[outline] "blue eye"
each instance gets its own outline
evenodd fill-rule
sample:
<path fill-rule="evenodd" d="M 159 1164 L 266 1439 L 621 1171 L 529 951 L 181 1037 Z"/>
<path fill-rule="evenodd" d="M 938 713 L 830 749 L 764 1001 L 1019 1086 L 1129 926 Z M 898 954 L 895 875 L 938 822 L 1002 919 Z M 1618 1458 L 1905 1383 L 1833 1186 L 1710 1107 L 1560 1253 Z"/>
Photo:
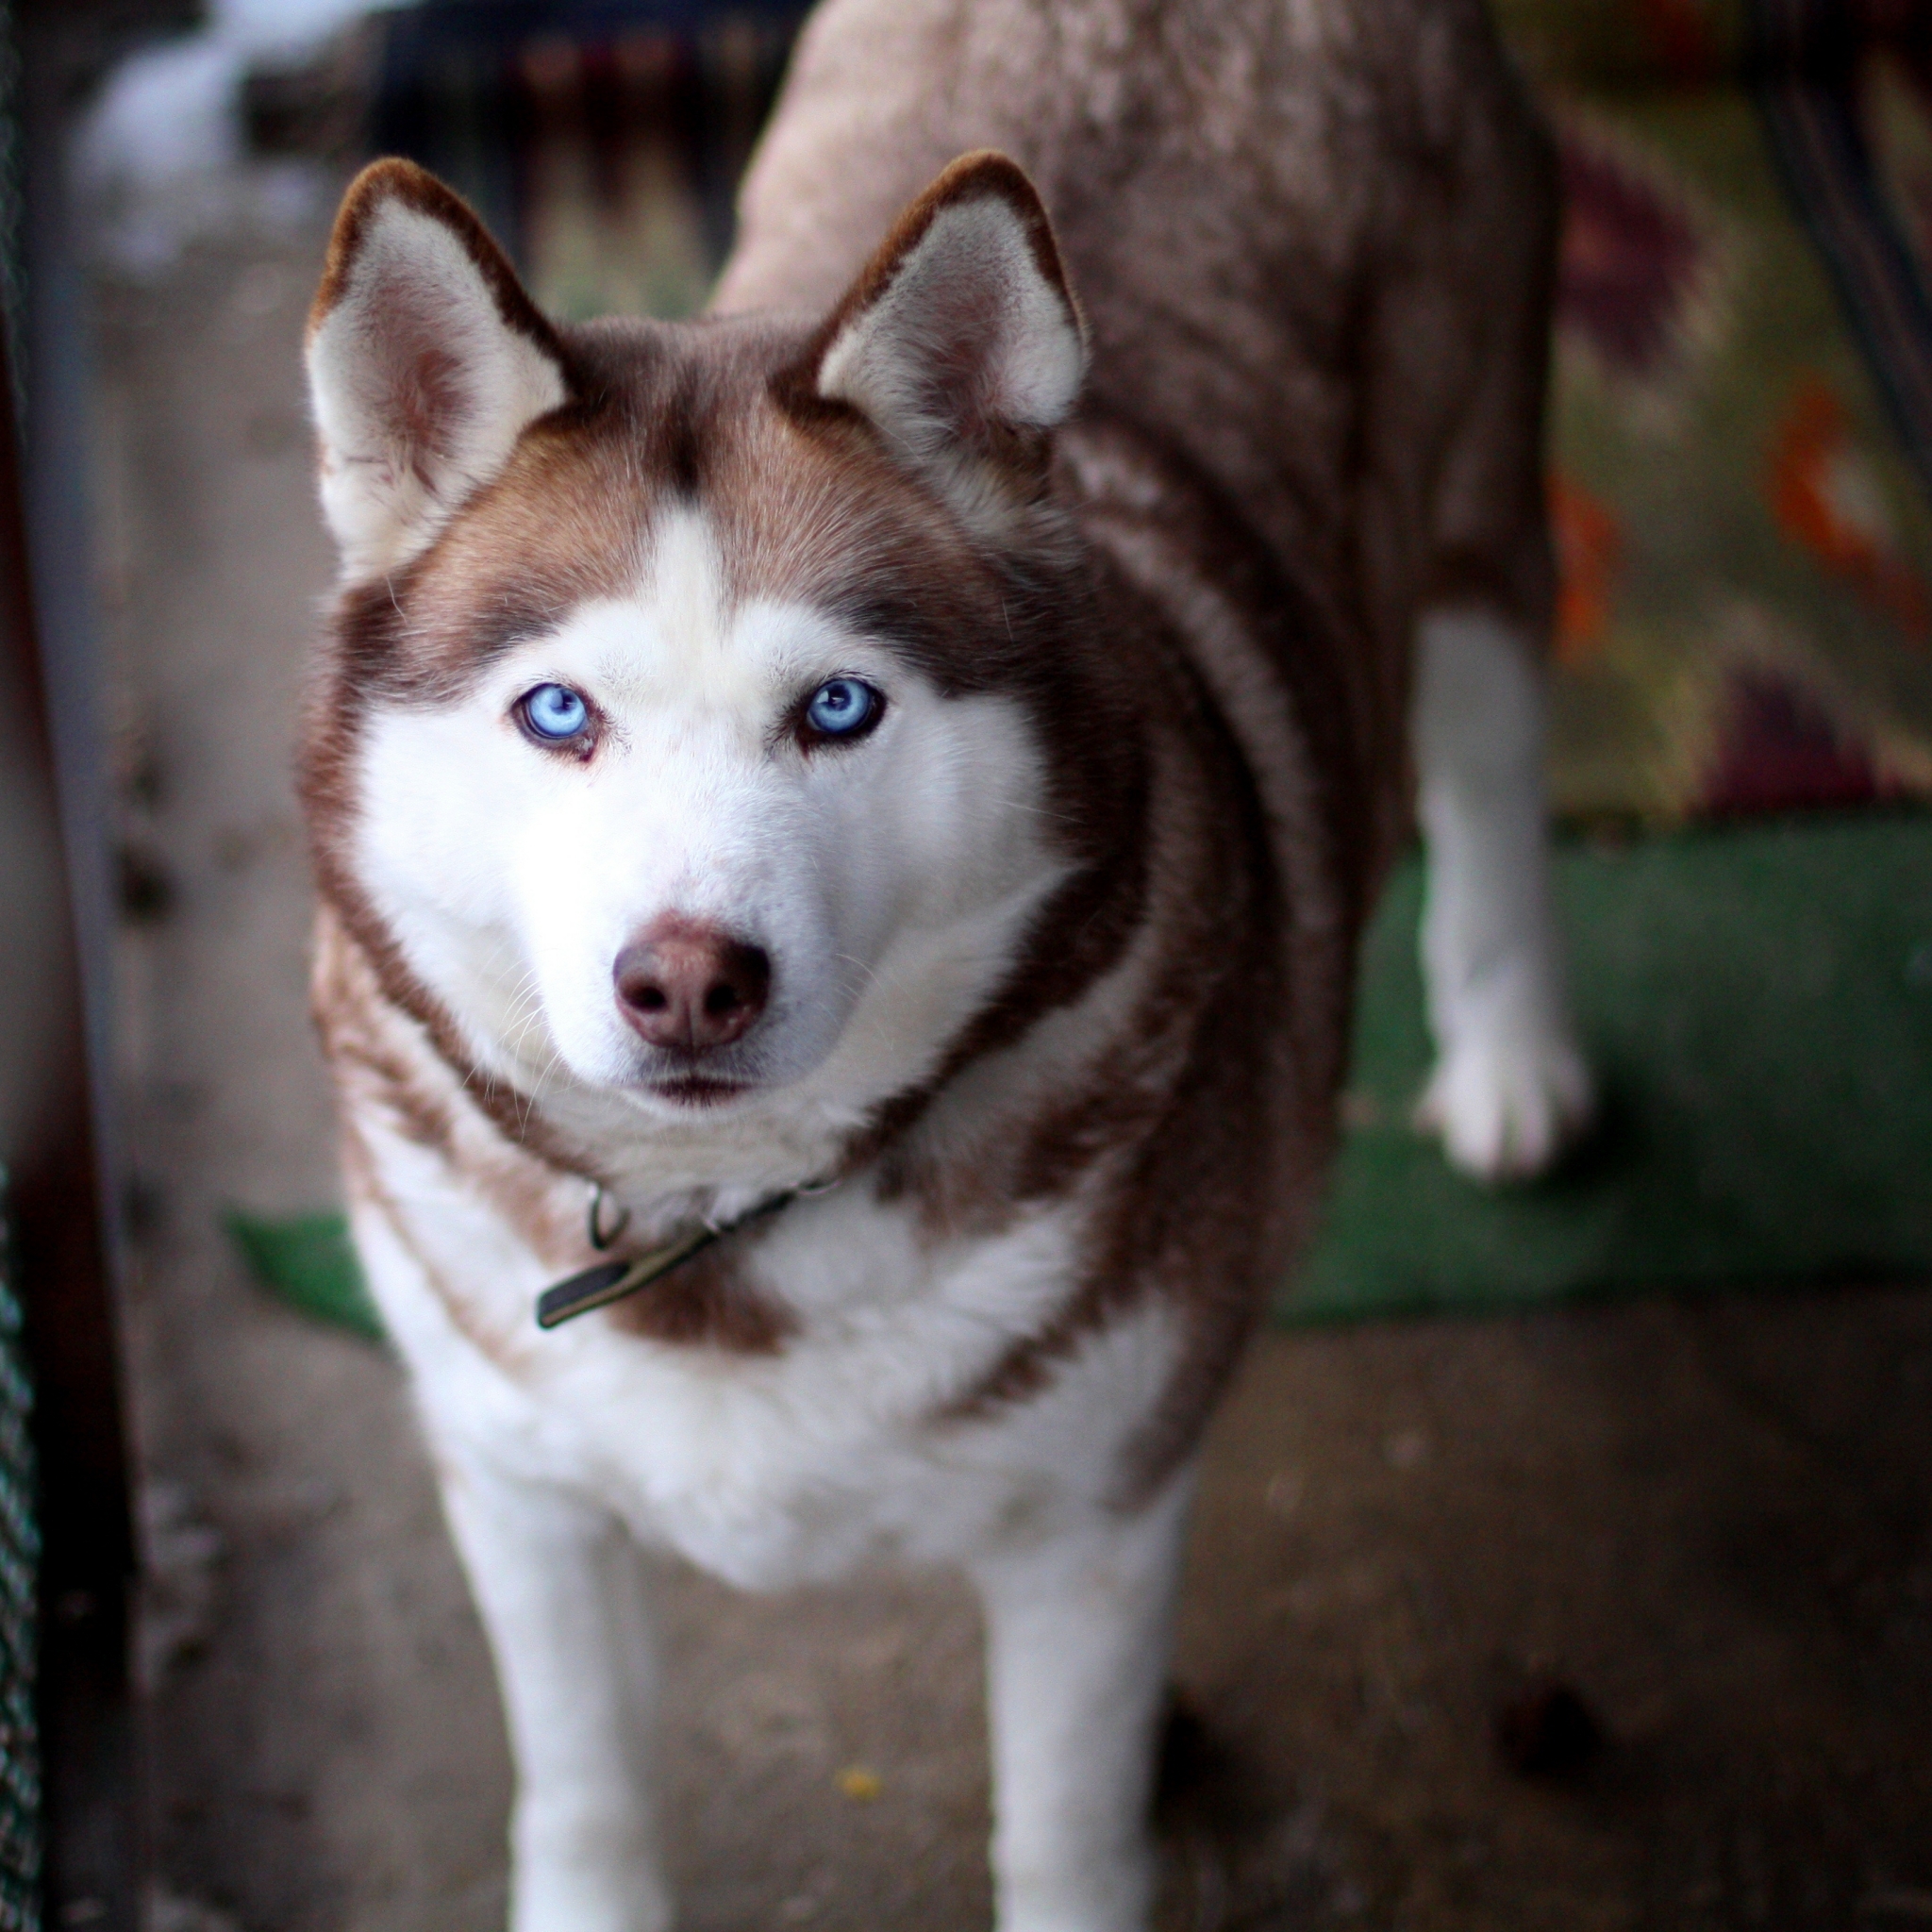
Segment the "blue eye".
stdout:
<path fill-rule="evenodd" d="M 883 708 L 883 698 L 873 687 L 858 680 L 841 677 L 827 681 L 813 693 L 805 710 L 806 722 L 812 731 L 825 738 L 851 738 L 875 724 Z"/>
<path fill-rule="evenodd" d="M 551 683 L 539 686 L 520 699 L 518 709 L 530 731 L 541 740 L 560 742 L 581 735 L 589 721 L 589 706 L 581 693 L 563 685 Z"/>

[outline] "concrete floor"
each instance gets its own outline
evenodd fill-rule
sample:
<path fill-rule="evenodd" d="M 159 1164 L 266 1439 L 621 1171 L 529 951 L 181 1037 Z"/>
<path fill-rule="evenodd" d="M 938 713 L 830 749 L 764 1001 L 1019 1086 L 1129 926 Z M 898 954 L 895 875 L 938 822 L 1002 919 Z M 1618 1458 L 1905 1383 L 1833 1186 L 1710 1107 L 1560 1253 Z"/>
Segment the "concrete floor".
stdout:
<path fill-rule="evenodd" d="M 1932 1294 L 1899 1289 L 1268 1338 L 1214 1435 L 1183 1616 L 1179 1676 L 1214 1748 L 1173 1826 L 1173 1926 L 1480 1928 L 1903 1927 L 1932 1924 Z M 208 250 L 154 289 L 104 288 L 100 301 L 102 558 L 129 864 L 123 1041 L 138 1238 L 129 1346 L 152 1572 L 143 1642 L 153 1836 L 163 1932 L 478 1932 L 501 1924 L 506 1758 L 481 1641 L 447 1546 L 396 1367 L 380 1352 L 275 1307 L 246 1282 L 217 1224 L 225 1206 L 288 1211 L 334 1199 L 329 1108 L 304 1011 L 305 869 L 289 777 L 291 716 L 329 563 L 313 511 L 296 356 L 321 232 L 283 245 Z M 758 1924 L 940 1931 L 985 1924 L 985 1799 L 972 1610 L 949 1584 L 900 1582 L 754 1603 L 683 1574 L 669 1575 L 671 1841 L 692 1932 Z M 1495 1746 L 1496 1713 L 1547 1678 L 1574 1685 L 1603 1724 L 1607 1748 L 1569 1778 L 1520 1776 Z"/>

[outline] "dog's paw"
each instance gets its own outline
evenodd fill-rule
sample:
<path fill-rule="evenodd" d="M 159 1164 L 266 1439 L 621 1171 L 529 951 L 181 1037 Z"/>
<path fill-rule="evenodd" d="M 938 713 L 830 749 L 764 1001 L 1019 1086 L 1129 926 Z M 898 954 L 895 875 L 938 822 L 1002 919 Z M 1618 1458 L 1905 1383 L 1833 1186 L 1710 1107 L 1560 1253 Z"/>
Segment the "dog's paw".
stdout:
<path fill-rule="evenodd" d="M 1491 1183 L 1527 1179 L 1545 1172 L 1588 1128 L 1595 1107 L 1590 1070 L 1572 1039 L 1557 1030 L 1476 1034 L 1453 1043 L 1441 1057 L 1415 1111 L 1416 1125 L 1440 1137 L 1450 1164 L 1477 1180 Z"/>
<path fill-rule="evenodd" d="M 509 1932 L 670 1932 L 674 1915 L 669 1896 L 654 1870 L 579 1869 L 547 1864 L 521 1865 L 513 1875 Z"/>

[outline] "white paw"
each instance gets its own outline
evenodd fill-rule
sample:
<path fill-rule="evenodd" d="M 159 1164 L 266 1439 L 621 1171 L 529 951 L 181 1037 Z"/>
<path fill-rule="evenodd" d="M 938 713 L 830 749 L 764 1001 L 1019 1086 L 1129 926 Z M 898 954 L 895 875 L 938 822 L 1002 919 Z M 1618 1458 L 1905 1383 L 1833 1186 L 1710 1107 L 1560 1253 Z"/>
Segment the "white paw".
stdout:
<path fill-rule="evenodd" d="M 668 1932 L 673 1921 L 672 1904 L 664 1886 L 654 1868 L 635 1864 L 626 1869 L 588 1860 L 580 1864 L 541 1860 L 516 1863 L 511 1887 L 510 1932 Z"/>
<path fill-rule="evenodd" d="M 1474 1178 L 1491 1183 L 1529 1178 L 1543 1173 L 1590 1124 L 1594 1105 L 1591 1077 L 1580 1053 L 1566 1033 L 1541 1029 L 1474 1033 L 1452 1044 L 1441 1057 L 1415 1111 L 1416 1125 L 1440 1136 L 1450 1164 Z"/>

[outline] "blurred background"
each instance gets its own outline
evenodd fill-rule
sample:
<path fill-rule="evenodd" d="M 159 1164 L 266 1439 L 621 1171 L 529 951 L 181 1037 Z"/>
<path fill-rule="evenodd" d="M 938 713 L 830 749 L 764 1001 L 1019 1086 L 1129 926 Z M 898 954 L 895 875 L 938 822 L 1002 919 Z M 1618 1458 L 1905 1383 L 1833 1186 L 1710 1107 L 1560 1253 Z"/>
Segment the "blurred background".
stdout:
<path fill-rule="evenodd" d="M 1183 1618 L 1165 1915 L 1174 1927 L 1869 1927 L 1932 1924 L 1932 14 L 1915 0 L 1498 0 L 1498 17 L 1557 132 L 1567 204 L 1557 298 L 1550 500 L 1562 564 L 1552 774 L 1580 1010 L 1607 1092 L 1604 1126 L 1550 1182 L 1486 1195 L 1455 1179 L 1407 1123 L 1424 1065 L 1410 866 L 1370 939 L 1335 1208 L 1213 1437 Z M 308 884 L 290 776 L 294 714 L 330 581 L 299 371 L 300 332 L 337 193 L 363 158 L 408 153 L 471 198 L 555 313 L 693 313 L 730 243 L 732 193 L 781 77 L 798 12 L 775 0 L 441 0 L 378 9 L 342 0 L 16 0 L 0 9 L 0 301 L 15 434 L 0 438 L 0 1138 L 12 1243 L 0 1299 L 0 1924 L 220 1932 L 484 1932 L 502 1924 L 507 1757 L 485 1658 L 407 1408 L 341 1234 L 329 1099 L 304 1010 Z M 756 1601 L 668 1574 L 670 1836 L 690 1926 L 984 1924 L 986 1801 L 974 1613 L 943 1579 Z"/>

